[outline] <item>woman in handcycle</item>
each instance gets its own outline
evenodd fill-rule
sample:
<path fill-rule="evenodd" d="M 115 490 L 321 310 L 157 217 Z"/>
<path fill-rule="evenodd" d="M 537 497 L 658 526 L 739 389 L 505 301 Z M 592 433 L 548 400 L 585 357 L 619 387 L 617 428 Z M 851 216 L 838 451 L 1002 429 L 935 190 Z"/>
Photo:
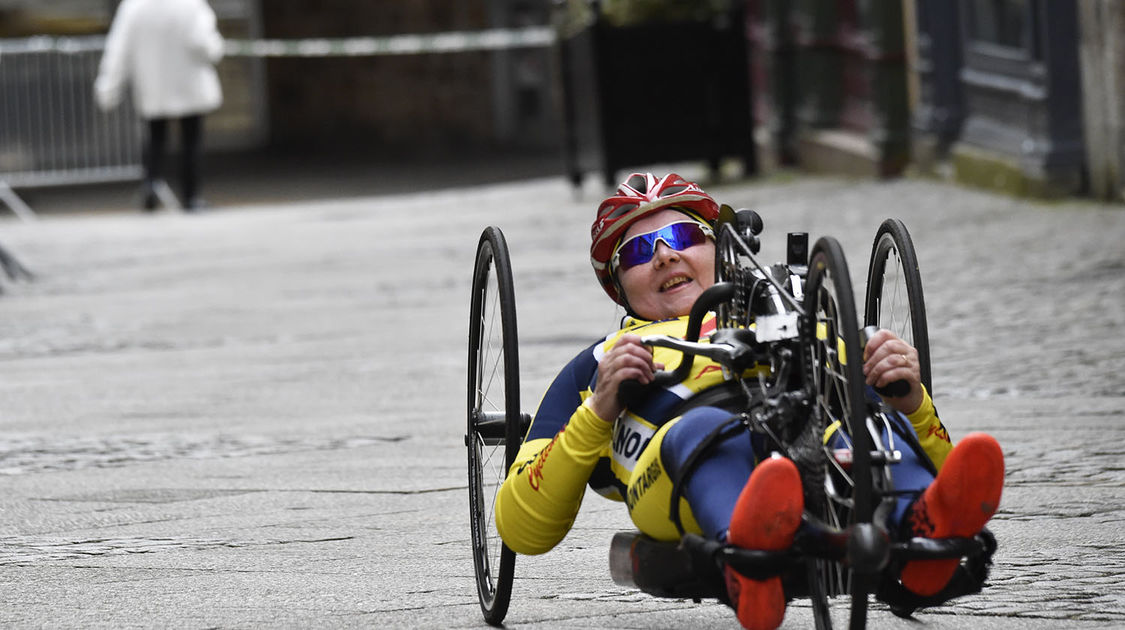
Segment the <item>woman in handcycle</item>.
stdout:
<path fill-rule="evenodd" d="M 656 540 L 676 541 L 681 535 L 669 512 L 674 480 L 682 484 L 679 518 L 686 531 L 748 550 L 785 550 L 791 545 L 802 521 L 803 496 L 799 471 L 790 459 L 762 453 L 752 438 L 726 439 L 701 458 L 689 457 L 705 437 L 732 417 L 731 411 L 708 405 L 691 407 L 691 399 L 725 382 L 722 369 L 708 358 L 697 357 L 690 375 L 682 383 L 650 392 L 626 408 L 617 392 L 626 381 L 651 382 L 657 370 L 680 359 L 678 351 L 642 345 L 641 335 L 684 336 L 688 314 L 697 297 L 714 282 L 716 202 L 697 185 L 676 175 L 633 174 L 599 207 L 592 228 L 591 262 L 605 292 L 628 313 L 621 329 L 587 347 L 562 369 L 544 396 L 496 502 L 495 523 L 506 545 L 519 554 L 544 554 L 562 540 L 574 522 L 587 485 L 608 498 L 624 502 L 637 529 Z M 880 330 L 865 343 L 863 370 L 869 391 L 903 379 L 911 385 L 905 397 L 884 397 L 899 431 L 914 433 L 894 470 L 895 488 L 902 491 L 886 525 L 893 538 L 971 536 L 981 531 L 998 507 L 1004 476 L 1003 453 L 994 438 L 978 432 L 965 437 L 954 448 L 922 383 L 916 349 L 890 331 Z M 780 575 L 757 581 L 726 567 L 724 576 L 730 603 L 745 628 L 776 628 L 783 620 L 786 602 Z M 898 577 L 906 589 L 923 597 L 939 593 L 950 580 L 959 563 L 956 558 L 907 561 Z M 704 337 L 715 325 L 711 315 L 703 322 Z M 830 430 L 825 443 L 842 439 Z"/>

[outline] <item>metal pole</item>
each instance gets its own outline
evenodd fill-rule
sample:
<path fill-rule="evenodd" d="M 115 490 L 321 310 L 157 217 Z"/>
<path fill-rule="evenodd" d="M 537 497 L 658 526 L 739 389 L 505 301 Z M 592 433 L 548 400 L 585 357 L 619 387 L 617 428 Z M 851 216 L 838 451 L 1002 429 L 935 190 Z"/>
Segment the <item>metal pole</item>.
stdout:
<path fill-rule="evenodd" d="M 26 222 L 31 222 L 37 219 L 37 216 L 31 208 L 23 201 L 5 181 L 0 181 L 0 199 L 22 220 Z"/>

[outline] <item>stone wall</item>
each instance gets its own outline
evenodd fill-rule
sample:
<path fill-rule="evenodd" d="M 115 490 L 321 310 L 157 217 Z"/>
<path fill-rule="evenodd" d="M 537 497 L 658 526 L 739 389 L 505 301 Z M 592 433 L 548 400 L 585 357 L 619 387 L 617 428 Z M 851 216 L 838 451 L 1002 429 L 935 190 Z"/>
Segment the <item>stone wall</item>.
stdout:
<path fill-rule="evenodd" d="M 268 99 L 272 147 L 314 149 L 323 147 L 385 150 L 390 153 L 488 143 L 493 135 L 491 72 L 489 52 L 386 56 L 307 58 L 273 58 L 267 62 Z M 489 28 L 484 0 L 383 0 L 379 2 L 357 2 L 353 0 L 272 0 L 261 5 L 264 38 L 271 39 L 378 36 Z"/>
<path fill-rule="evenodd" d="M 1125 8 L 1118 0 L 1090 0 L 1079 4 L 1079 22 L 1081 30 L 1080 55 L 1081 62 L 1087 167 L 1091 195 L 1101 199 L 1119 201 L 1125 200 L 1125 66 L 1121 63 L 1125 58 Z"/>

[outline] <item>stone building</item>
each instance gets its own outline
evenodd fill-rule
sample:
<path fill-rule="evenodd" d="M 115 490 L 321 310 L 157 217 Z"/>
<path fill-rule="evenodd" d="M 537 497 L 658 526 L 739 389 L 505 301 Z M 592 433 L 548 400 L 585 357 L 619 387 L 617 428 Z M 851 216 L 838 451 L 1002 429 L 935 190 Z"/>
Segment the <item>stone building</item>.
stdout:
<path fill-rule="evenodd" d="M 892 177 L 910 170 L 941 173 L 967 183 L 1033 196 L 1084 195 L 1120 200 L 1125 182 L 1125 3 L 1117 0 L 729 0 L 745 9 L 753 119 L 766 162 Z M 220 149 L 352 150 L 388 153 L 488 148 L 560 151 L 564 135 L 557 48 L 543 44 L 499 50 L 346 55 L 327 50 L 295 56 L 231 55 L 220 67 L 227 103 L 209 122 L 209 147 Z M 550 26 L 556 2 L 531 0 L 211 0 L 226 38 L 244 42 L 383 37 L 405 34 L 476 32 Z M 104 33 L 118 0 L 0 0 L 0 37 Z"/>
<path fill-rule="evenodd" d="M 219 150 L 265 148 L 302 151 L 319 149 L 377 151 L 389 154 L 461 148 L 550 148 L 559 144 L 550 50 L 542 46 L 496 50 L 385 55 L 348 55 L 329 50 L 293 56 L 268 56 L 246 51 L 228 55 L 219 68 L 225 95 L 224 108 L 208 119 L 209 147 Z M 219 19 L 220 32 L 230 41 L 378 38 L 392 35 L 482 31 L 545 25 L 548 21 L 546 4 L 529 0 L 390 0 L 375 2 L 348 0 L 209 0 Z M 0 37 L 55 36 L 105 34 L 118 0 L 0 0 Z"/>
<path fill-rule="evenodd" d="M 807 166 L 890 176 L 911 169 L 948 175 L 961 182 L 1029 196 L 1086 195 L 1121 201 L 1125 175 L 1125 131 L 1121 128 L 1125 82 L 1125 4 L 1117 0 L 1054 1 L 1050 0 L 841 0 L 831 3 L 748 0 L 759 126 L 770 131 L 768 143 L 780 160 Z"/>

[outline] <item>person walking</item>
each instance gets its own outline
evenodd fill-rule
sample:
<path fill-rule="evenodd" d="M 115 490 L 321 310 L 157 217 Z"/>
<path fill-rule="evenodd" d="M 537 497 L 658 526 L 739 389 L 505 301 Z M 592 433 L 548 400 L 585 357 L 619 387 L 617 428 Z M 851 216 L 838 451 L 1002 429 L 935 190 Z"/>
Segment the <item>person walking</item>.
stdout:
<path fill-rule="evenodd" d="M 223 40 L 217 28 L 215 13 L 205 0 L 122 0 L 110 28 L 94 87 L 96 102 L 105 111 L 119 106 L 126 85 L 131 85 L 134 106 L 147 126 L 143 155 L 144 177 L 142 188 L 142 207 L 148 211 L 155 210 L 158 201 L 156 187 L 163 181 L 162 166 L 171 122 L 178 121 L 181 141 L 180 181 L 183 207 L 191 213 L 204 205 L 199 193 L 199 171 L 204 115 L 217 109 L 222 104 L 222 92 L 215 66 L 223 56 Z"/>

